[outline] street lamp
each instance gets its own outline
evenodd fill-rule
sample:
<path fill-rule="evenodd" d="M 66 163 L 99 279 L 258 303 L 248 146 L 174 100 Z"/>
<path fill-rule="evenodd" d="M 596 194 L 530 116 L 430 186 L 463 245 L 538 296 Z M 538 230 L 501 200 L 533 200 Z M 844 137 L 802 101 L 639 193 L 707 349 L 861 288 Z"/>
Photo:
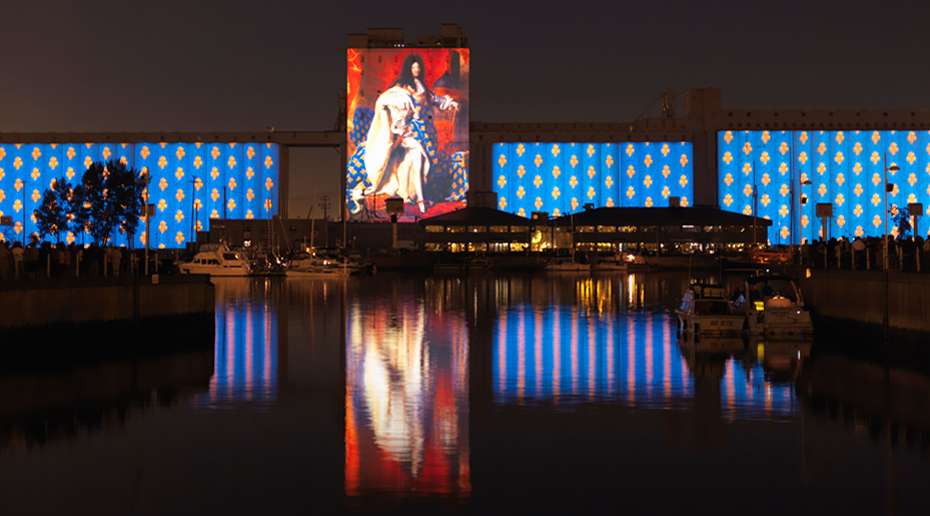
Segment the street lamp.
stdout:
<path fill-rule="evenodd" d="M 901 168 L 894 164 L 889 168 L 887 165 L 887 153 L 885 153 L 883 162 L 884 174 L 884 227 L 885 233 L 884 237 L 883 262 L 883 270 L 887 272 L 889 259 L 888 240 L 889 233 L 888 228 L 888 204 L 887 197 L 889 190 L 893 190 L 894 184 L 888 183 L 887 174 L 889 171 L 896 172 Z"/>
<path fill-rule="evenodd" d="M 802 190 L 803 185 L 812 185 L 812 183 L 802 172 L 799 177 L 798 200 L 798 219 L 799 223 L 798 230 L 798 265 L 799 277 L 800 279 L 801 264 L 803 257 L 802 251 L 803 241 L 803 207 L 806 203 Z"/>

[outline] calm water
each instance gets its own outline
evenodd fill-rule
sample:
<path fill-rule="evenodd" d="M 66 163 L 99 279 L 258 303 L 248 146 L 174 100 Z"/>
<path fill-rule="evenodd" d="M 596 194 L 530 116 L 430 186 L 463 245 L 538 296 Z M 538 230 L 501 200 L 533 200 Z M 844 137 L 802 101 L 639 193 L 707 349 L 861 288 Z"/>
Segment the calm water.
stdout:
<path fill-rule="evenodd" d="M 706 339 L 698 343 L 678 342 L 673 308 L 688 282 L 684 272 L 640 275 L 432 276 L 389 274 L 345 280 L 217 279 L 215 349 L 116 363 L 83 365 L 67 371 L 7 373 L 0 378 L 0 491 L 4 514 L 169 513 L 265 514 L 409 511 L 428 513 L 667 513 L 684 510 L 719 513 L 926 513 L 930 506 L 930 377 L 919 364 L 890 363 L 878 354 L 844 352 L 835 340 L 798 343 Z"/>

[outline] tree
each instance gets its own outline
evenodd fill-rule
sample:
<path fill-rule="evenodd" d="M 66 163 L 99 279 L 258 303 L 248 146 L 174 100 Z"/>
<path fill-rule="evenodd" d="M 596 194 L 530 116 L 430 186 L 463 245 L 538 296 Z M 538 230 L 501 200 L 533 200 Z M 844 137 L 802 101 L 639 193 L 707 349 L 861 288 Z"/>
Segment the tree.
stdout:
<path fill-rule="evenodd" d="M 56 237 L 56 243 L 60 243 L 60 234 L 69 229 L 72 187 L 64 176 L 53 180 L 50 186 L 43 192 L 41 205 L 34 212 L 38 230 L 41 236 L 52 235 Z"/>
<path fill-rule="evenodd" d="M 97 245 L 105 245 L 116 228 L 127 234 L 131 245 L 139 223 L 143 193 L 145 185 L 136 171 L 120 162 L 111 160 L 105 164 L 101 162 L 94 162 L 84 174 L 80 185 L 75 188 L 72 201 L 74 206 L 74 224 L 87 230 Z"/>

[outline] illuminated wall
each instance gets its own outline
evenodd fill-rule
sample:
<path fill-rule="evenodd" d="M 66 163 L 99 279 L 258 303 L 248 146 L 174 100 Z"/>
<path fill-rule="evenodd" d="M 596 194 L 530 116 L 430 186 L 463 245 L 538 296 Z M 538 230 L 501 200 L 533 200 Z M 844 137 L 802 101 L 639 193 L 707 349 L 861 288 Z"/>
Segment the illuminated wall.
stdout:
<path fill-rule="evenodd" d="M 498 197 L 498 207 L 504 211 L 527 217 L 534 211 L 544 211 L 556 216 L 578 211 L 588 202 L 596 207 L 668 207 L 668 197 L 680 196 L 682 206 L 689 206 L 693 201 L 693 145 L 689 142 L 638 142 L 621 144 L 609 143 L 498 143 L 493 146 L 493 188 Z"/>
<path fill-rule="evenodd" d="M 405 200 L 405 209 L 399 220 L 413 221 L 420 217 L 434 216 L 463 207 L 468 186 L 469 88 L 470 53 L 466 48 L 392 48 L 388 49 L 349 49 L 347 83 L 347 211 L 350 220 L 367 221 L 389 220 L 385 205 L 385 198 L 399 196 Z"/>
<path fill-rule="evenodd" d="M 753 211 L 753 189 L 757 192 L 758 215 L 774 221 L 768 236 L 771 243 L 799 243 L 799 236 L 809 241 L 822 236 L 822 221 L 815 216 L 815 203 L 833 203 L 834 216 L 829 221 L 829 237 L 878 236 L 884 234 L 884 161 L 887 157 L 887 167 L 898 166 L 901 170 L 888 173 L 888 181 L 897 185 L 888 195 L 888 204 L 903 207 L 912 202 L 919 202 L 930 209 L 930 132 L 926 131 L 722 131 L 718 133 L 718 192 L 721 208 L 750 215 Z M 799 213 L 797 192 L 800 181 L 809 180 L 813 183 L 799 188 L 809 200 Z M 921 224 L 921 233 L 927 234 L 928 224 Z"/>
<path fill-rule="evenodd" d="M 24 213 L 26 235 L 36 232 L 36 225 L 31 213 L 40 206 L 42 192 L 50 186 L 51 180 L 65 175 L 73 186 L 78 184 L 83 173 L 95 161 L 119 160 L 140 172 L 144 167 L 151 171 L 150 202 L 156 205 L 156 216 L 151 220 L 152 246 L 159 248 L 182 248 L 191 238 L 191 221 L 193 216 L 198 230 L 208 230 L 210 218 L 266 219 L 278 213 L 279 163 L 279 149 L 277 144 L 205 143 L 128 143 L 0 144 L 0 213 L 12 216 L 16 225 L 6 238 L 22 239 Z M 62 236 L 62 241 L 91 243 L 90 235 L 70 233 Z M 144 220 L 137 230 L 133 247 L 144 247 Z M 113 233 L 112 242 L 117 245 L 128 244 L 125 234 Z"/>

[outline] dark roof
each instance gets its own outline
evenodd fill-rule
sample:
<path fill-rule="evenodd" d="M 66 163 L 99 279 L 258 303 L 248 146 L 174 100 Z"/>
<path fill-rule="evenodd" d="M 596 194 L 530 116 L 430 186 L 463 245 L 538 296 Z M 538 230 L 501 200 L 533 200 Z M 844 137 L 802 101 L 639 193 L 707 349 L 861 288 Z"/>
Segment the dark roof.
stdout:
<path fill-rule="evenodd" d="M 704 226 L 717 225 L 733 225 L 752 226 L 754 217 L 723 210 L 712 206 L 698 206 L 696 207 L 665 207 L 643 208 L 639 207 L 607 208 L 598 208 L 575 213 L 574 216 L 565 215 L 555 220 L 558 225 L 571 225 L 573 217 L 574 226 L 583 225 L 587 226 L 604 225 L 696 225 Z M 757 218 L 757 224 L 762 227 L 772 226 L 772 220 Z"/>
<path fill-rule="evenodd" d="M 506 225 L 510 226 L 514 225 L 523 226 L 531 225 L 532 220 L 508 213 L 493 208 L 481 207 L 467 207 L 458 210 L 428 218 L 422 219 L 418 222 L 421 226 L 432 225 Z"/>

